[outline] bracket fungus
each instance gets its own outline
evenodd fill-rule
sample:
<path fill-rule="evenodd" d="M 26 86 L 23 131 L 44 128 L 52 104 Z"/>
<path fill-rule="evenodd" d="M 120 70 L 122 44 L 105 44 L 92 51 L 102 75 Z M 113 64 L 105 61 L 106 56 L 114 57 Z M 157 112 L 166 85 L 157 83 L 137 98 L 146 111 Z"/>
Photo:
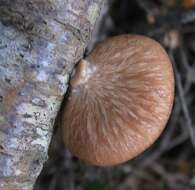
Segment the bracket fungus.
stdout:
<path fill-rule="evenodd" d="M 100 166 L 109 166 L 121 163 L 133 158 L 142 152 L 152 144 L 158 138 L 165 127 L 172 109 L 174 93 L 174 78 L 172 66 L 169 57 L 159 43 L 147 37 L 136 35 L 123 35 L 110 38 L 98 44 L 92 52 L 84 59 L 79 62 L 70 83 L 70 93 L 63 111 L 62 120 L 63 126 L 63 139 L 66 147 L 76 156 L 89 163 Z"/>

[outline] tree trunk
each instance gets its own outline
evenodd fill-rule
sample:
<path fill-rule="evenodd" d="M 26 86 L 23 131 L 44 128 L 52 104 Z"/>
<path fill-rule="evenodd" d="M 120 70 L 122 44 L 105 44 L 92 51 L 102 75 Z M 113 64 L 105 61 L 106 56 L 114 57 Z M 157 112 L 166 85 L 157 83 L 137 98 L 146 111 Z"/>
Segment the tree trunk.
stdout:
<path fill-rule="evenodd" d="M 52 133 L 52 129 L 54 121 L 67 88 L 67 83 L 75 63 L 82 57 L 99 13 L 103 0 L 57 0 L 53 1 L 49 0 L 0 0 L 0 190 L 27 190 L 32 189 L 34 183 L 42 168 L 43 164 L 47 158 L 47 153 Z"/>

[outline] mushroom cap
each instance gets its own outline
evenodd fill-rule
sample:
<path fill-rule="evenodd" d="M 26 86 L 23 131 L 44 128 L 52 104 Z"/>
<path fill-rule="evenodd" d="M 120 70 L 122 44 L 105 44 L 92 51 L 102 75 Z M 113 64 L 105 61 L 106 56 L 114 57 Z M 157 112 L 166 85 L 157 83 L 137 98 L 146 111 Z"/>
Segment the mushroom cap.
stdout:
<path fill-rule="evenodd" d="M 147 37 L 136 35 L 123 35 L 110 38 L 98 44 L 89 56 L 79 62 L 74 75 L 71 80 L 71 84 L 68 98 L 65 104 L 62 117 L 63 137 L 64 142 L 67 149 L 82 160 L 95 165 L 102 166 L 109 166 L 121 163 L 133 158 L 142 152 L 152 144 L 159 136 L 165 127 L 172 109 L 174 93 L 174 78 L 172 66 L 169 57 L 159 43 Z"/>

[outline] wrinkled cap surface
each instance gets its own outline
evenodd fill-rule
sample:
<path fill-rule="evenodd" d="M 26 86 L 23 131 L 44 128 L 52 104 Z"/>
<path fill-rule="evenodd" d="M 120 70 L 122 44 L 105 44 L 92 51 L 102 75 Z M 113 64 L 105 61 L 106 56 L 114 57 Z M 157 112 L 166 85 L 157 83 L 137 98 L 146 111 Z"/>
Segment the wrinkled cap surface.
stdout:
<path fill-rule="evenodd" d="M 172 67 L 169 57 L 161 45 L 153 40 L 146 37 L 135 35 L 122 35 L 117 37 L 112 37 L 97 45 L 88 57 L 80 62 L 76 68 L 76 72 L 71 80 L 70 94 L 66 102 L 63 112 L 62 124 L 63 126 L 63 138 L 65 145 L 74 155 L 87 162 L 95 165 L 108 166 L 124 162 L 138 155 L 151 145 L 159 136 L 165 127 L 172 108 L 174 92 L 174 80 Z"/>

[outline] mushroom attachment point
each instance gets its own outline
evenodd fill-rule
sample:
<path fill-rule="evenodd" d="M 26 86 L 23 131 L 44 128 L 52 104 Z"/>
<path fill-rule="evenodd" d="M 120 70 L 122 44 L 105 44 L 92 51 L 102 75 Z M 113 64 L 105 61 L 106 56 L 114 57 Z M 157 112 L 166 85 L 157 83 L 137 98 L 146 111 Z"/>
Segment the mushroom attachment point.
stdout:
<path fill-rule="evenodd" d="M 167 54 L 159 43 L 147 37 L 136 35 L 123 35 L 110 38 L 98 44 L 89 56 L 79 62 L 70 83 L 70 93 L 63 109 L 62 117 L 63 137 L 64 142 L 67 149 L 82 160 L 95 165 L 102 166 L 109 166 L 121 163 L 131 159 L 138 155 L 150 146 L 159 137 L 166 125 L 172 109 L 174 93 L 174 76 L 171 62 Z"/>

